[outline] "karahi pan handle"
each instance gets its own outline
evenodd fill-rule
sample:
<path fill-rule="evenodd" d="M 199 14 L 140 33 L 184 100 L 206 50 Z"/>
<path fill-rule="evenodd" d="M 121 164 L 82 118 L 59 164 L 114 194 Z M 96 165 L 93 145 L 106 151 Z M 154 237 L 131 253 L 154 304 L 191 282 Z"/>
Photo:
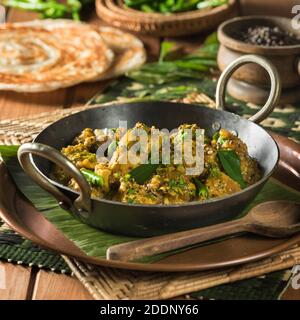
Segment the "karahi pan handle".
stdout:
<path fill-rule="evenodd" d="M 276 105 L 279 101 L 281 90 L 281 80 L 277 70 L 273 64 L 266 59 L 256 55 L 244 55 L 231 63 L 222 73 L 217 84 L 216 93 L 216 103 L 217 109 L 225 110 L 225 97 L 226 87 L 229 80 L 233 73 L 240 67 L 245 64 L 251 63 L 255 63 L 261 66 L 268 72 L 271 82 L 270 94 L 266 103 L 256 114 L 248 119 L 256 123 L 259 123 L 268 117 L 268 116 L 273 110 Z"/>
<path fill-rule="evenodd" d="M 56 198 L 62 208 L 71 212 L 75 216 L 81 220 L 87 218 L 91 210 L 91 190 L 88 183 L 82 174 L 72 162 L 71 162 L 57 150 L 49 146 L 38 143 L 24 143 L 18 150 L 18 160 L 23 169 L 37 184 Z M 74 202 L 70 199 L 55 186 L 37 169 L 32 160 L 32 154 L 42 157 L 54 163 L 65 171 L 64 172 L 76 180 L 80 190 L 80 194 Z"/>

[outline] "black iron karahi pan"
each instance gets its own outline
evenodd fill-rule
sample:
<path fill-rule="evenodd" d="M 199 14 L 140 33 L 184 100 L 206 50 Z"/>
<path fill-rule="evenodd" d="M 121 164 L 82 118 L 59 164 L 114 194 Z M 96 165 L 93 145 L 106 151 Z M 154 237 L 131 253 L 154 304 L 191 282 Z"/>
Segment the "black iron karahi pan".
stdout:
<path fill-rule="evenodd" d="M 32 143 L 22 145 L 19 149 L 18 156 L 20 163 L 23 168 L 35 182 L 48 191 L 57 199 L 61 206 L 77 218 L 90 225 L 110 232 L 136 236 L 151 236 L 183 230 L 219 223 L 236 217 L 245 207 L 256 196 L 272 173 L 279 159 L 279 152 L 275 141 L 263 128 L 256 124 L 266 118 L 273 109 L 279 98 L 281 85 L 277 71 L 269 62 L 262 58 L 252 55 L 248 55 L 240 58 L 231 64 L 222 74 L 217 85 L 216 100 L 218 110 L 203 106 L 178 103 L 162 102 L 125 103 L 93 108 L 68 116 L 52 124 L 41 132 Z M 206 128 L 206 134 L 211 135 L 222 127 L 236 132 L 241 139 L 247 144 L 250 155 L 257 159 L 264 176 L 256 183 L 235 194 L 202 202 L 197 201 L 178 205 L 148 205 L 123 203 L 104 199 L 95 199 L 90 197 L 90 187 L 79 170 L 57 150 L 71 143 L 76 135 L 85 128 L 112 128 L 118 126 L 120 120 L 126 120 L 129 126 L 134 126 L 136 122 L 142 122 L 150 126 L 154 125 L 158 128 L 174 129 L 183 123 L 196 123 L 202 128 Z M 264 107 L 256 114 L 248 120 L 223 110 L 226 85 L 231 75 L 237 68 L 246 63 L 257 63 L 264 67 L 270 75 L 271 83 L 271 90 L 269 98 Z M 79 193 L 49 178 L 53 167 L 53 162 L 63 168 L 66 172 L 76 179 L 81 191 Z"/>

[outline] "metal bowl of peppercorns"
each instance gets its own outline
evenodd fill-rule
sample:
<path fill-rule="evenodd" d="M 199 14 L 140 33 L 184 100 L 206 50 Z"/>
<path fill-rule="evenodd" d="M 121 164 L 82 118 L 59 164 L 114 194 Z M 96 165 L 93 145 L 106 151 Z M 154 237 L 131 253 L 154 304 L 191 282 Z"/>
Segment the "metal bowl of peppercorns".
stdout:
<path fill-rule="evenodd" d="M 232 61 L 245 54 L 256 54 L 262 56 L 270 61 L 277 69 L 282 79 L 282 84 L 283 92 L 297 92 L 299 96 L 300 80 L 300 30 L 293 29 L 291 19 L 273 16 L 245 16 L 231 19 L 221 24 L 218 30 L 218 37 L 221 44 L 218 55 L 218 66 L 222 72 Z M 236 97 L 246 101 L 257 103 L 261 103 L 265 98 L 263 94 L 264 87 L 267 94 L 270 81 L 268 75 L 264 69 L 257 65 L 253 64 L 247 64 L 235 72 L 232 80 L 232 84 L 228 86 L 229 93 Z"/>

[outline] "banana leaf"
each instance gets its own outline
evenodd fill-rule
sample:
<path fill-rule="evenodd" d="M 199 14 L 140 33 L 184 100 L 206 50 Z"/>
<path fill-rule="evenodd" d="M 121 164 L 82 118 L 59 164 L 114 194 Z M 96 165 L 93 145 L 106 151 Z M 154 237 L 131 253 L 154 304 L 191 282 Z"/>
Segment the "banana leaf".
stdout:
<path fill-rule="evenodd" d="M 113 234 L 88 226 L 77 220 L 59 206 L 54 198 L 48 193 L 36 185 L 23 171 L 18 163 L 16 156 L 18 146 L 0 146 L 0 153 L 2 158 L 5 162 L 13 179 L 20 190 L 47 219 L 52 223 L 68 238 L 72 241 L 83 251 L 90 256 L 105 258 L 107 248 L 112 245 L 126 242 L 139 239 L 138 238 L 122 236 Z M 244 215 L 254 206 L 259 203 L 270 200 L 281 200 L 300 201 L 300 193 L 272 179 L 270 179 L 253 202 L 242 212 L 240 216 Z M 192 248 L 189 247 L 145 259 L 139 262 L 150 263 L 172 254 Z"/>

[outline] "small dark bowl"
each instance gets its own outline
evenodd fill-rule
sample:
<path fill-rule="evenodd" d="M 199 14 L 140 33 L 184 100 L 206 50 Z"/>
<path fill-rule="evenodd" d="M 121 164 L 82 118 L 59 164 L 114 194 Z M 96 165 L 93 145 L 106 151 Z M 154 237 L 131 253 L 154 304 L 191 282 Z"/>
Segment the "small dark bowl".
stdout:
<path fill-rule="evenodd" d="M 277 26 L 283 30 L 290 32 L 300 37 L 300 30 L 296 31 L 292 27 L 291 19 L 279 17 L 269 16 L 264 17 L 258 16 L 248 16 L 244 17 L 240 17 L 229 20 L 220 25 L 218 32 L 218 38 L 221 44 L 218 54 L 218 66 L 222 72 L 232 61 L 245 54 L 259 54 L 274 64 L 282 78 L 282 88 L 292 88 L 300 85 L 300 43 L 296 45 L 282 46 L 261 46 L 246 43 L 238 39 L 237 34 L 242 30 L 259 25 L 272 27 Z M 247 64 L 240 68 L 234 73 L 233 78 L 258 86 L 264 87 L 268 87 L 270 82 L 269 77 L 265 70 L 258 65 L 254 64 Z"/>

